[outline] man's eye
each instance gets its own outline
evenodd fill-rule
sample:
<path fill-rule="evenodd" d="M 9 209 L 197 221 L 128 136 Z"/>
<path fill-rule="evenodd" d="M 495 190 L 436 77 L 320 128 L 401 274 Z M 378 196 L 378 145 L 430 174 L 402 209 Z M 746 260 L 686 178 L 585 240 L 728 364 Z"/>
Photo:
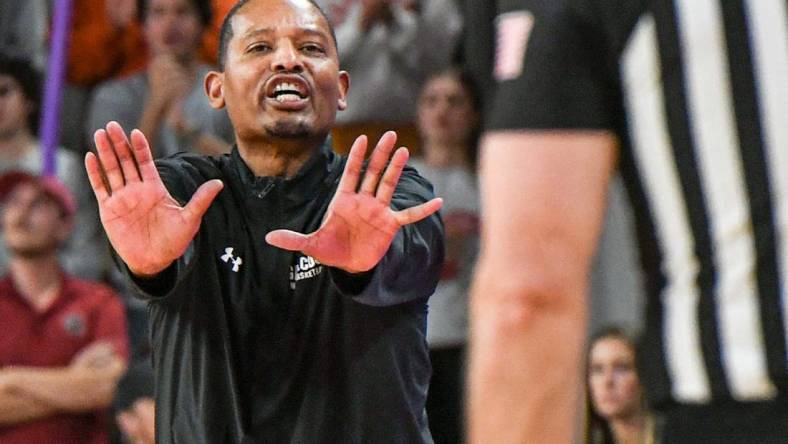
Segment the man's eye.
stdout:
<path fill-rule="evenodd" d="M 325 53 L 324 49 L 320 46 L 315 44 L 308 44 L 302 46 L 302 50 L 309 53 L 316 53 L 321 54 Z"/>
<path fill-rule="evenodd" d="M 250 52 L 265 52 L 269 50 L 270 50 L 270 46 L 266 44 L 259 43 L 250 46 L 247 51 Z"/>

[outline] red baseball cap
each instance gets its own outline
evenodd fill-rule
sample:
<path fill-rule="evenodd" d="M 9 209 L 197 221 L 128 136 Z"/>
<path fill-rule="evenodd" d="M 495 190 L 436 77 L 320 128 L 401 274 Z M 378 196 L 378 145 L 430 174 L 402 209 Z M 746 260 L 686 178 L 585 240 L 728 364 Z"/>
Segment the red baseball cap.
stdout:
<path fill-rule="evenodd" d="M 22 183 L 30 183 L 36 185 L 59 204 L 67 216 L 72 216 L 76 211 L 77 207 L 76 202 L 72 194 L 66 186 L 58 179 L 52 176 L 38 176 L 23 171 L 16 170 L 5 173 L 0 177 L 0 201 L 4 202 L 10 193 L 14 190 L 16 186 Z"/>

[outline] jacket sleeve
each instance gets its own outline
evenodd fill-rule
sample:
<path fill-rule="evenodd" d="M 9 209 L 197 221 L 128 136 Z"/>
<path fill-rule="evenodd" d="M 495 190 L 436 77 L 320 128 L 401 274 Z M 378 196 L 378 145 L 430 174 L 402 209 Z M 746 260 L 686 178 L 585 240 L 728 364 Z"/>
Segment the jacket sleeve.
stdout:
<path fill-rule="evenodd" d="M 389 249 L 376 267 L 369 272 L 356 275 L 352 275 L 334 268 L 330 268 L 332 280 L 340 292 L 363 304 L 377 306 L 389 306 L 429 297 L 434 291 L 439 280 L 444 258 L 444 234 L 443 225 L 439 212 L 418 222 L 401 227 L 395 236 Z M 391 204 L 393 209 L 398 210 L 414 206 L 428 201 L 434 197 L 431 184 L 410 167 L 405 167 Z"/>

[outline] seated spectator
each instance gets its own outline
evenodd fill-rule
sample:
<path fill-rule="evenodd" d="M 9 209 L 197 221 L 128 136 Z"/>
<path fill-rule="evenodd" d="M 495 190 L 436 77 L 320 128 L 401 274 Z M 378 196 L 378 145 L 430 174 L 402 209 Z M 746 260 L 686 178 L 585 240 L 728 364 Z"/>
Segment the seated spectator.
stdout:
<path fill-rule="evenodd" d="M 454 69 L 448 69 L 429 78 L 421 92 L 418 103 L 418 126 L 422 141 L 422 157 L 411 160 L 410 164 L 432 183 L 436 194 L 444 199 L 442 212 L 445 229 L 445 262 L 440 282 L 429 302 L 427 337 L 433 368 L 427 402 L 427 413 L 434 440 L 437 444 L 462 442 L 463 394 L 465 350 L 467 331 L 468 290 L 478 247 L 479 211 L 478 192 L 473 163 L 480 124 L 479 100 L 477 92 L 468 76 Z"/>
<path fill-rule="evenodd" d="M 140 14 L 143 19 L 143 32 L 150 51 L 151 58 L 145 70 L 131 76 L 106 82 L 97 87 L 94 93 L 89 114 L 87 132 L 91 135 L 108 121 L 115 120 L 127 128 L 138 128 L 147 135 L 155 156 L 159 157 L 182 151 L 192 151 L 208 154 L 220 154 L 228 151 L 233 138 L 231 125 L 225 111 L 212 109 L 204 92 L 203 79 L 211 68 L 199 60 L 200 37 L 211 19 L 211 10 L 207 0 L 147 0 L 140 4 Z"/>
<path fill-rule="evenodd" d="M 654 421 L 645 406 L 636 364 L 636 348 L 634 340 L 620 328 L 608 327 L 593 336 L 589 348 L 587 366 L 587 401 L 589 408 L 585 441 L 588 444 L 653 444 L 655 440 Z"/>
<path fill-rule="evenodd" d="M 77 443 L 99 444 L 109 443 L 107 406 L 111 403 L 117 382 L 125 370 L 128 355 L 123 304 L 109 288 L 76 279 L 63 272 L 56 253 L 70 233 L 76 209 L 74 199 L 64 185 L 55 178 L 41 178 L 22 172 L 11 172 L 0 177 L 0 199 L 3 203 L 1 219 L 7 246 L 11 256 L 10 273 L 0 281 L 0 324 L 4 332 L 0 335 L 0 442 L 7 444 L 58 443 L 62 444 Z"/>
<path fill-rule="evenodd" d="M 43 167 L 42 151 L 37 136 L 41 98 L 41 75 L 28 60 L 0 55 L 0 174 L 12 170 L 21 170 L 40 175 Z M 58 148 L 55 159 L 56 167 L 55 175 L 66 185 L 77 200 L 77 210 L 75 224 L 79 229 L 74 231 L 69 241 L 61 251 L 61 258 L 66 270 L 77 276 L 88 279 L 100 279 L 108 268 L 109 257 L 103 233 L 99 226 L 95 201 L 88 185 L 82 160 L 76 153 Z M 0 241 L 0 274 L 4 273 L 7 263 L 7 255 L 4 244 Z"/>
<path fill-rule="evenodd" d="M 455 0 L 317 0 L 335 27 L 341 66 L 350 73 L 352 84 L 347 98 L 349 106 L 337 115 L 338 125 L 332 133 L 335 149 L 346 150 L 358 134 L 366 134 L 373 141 L 386 130 L 397 130 L 399 143 L 412 148 L 416 133 L 414 128 L 417 92 L 428 75 L 448 66 L 452 58 L 461 28 L 461 16 Z"/>

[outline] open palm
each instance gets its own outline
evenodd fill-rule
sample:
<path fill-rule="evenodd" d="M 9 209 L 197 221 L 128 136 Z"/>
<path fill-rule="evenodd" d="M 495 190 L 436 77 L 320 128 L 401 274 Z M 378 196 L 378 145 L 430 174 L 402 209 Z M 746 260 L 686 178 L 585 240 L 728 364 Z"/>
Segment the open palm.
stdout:
<path fill-rule="evenodd" d="M 382 136 L 372 155 L 360 186 L 358 186 L 367 145 L 367 138 L 363 135 L 355 141 L 350 151 L 348 160 L 337 190 L 331 202 L 321 227 L 311 234 L 302 234 L 286 230 L 277 230 L 267 234 L 266 239 L 271 245 L 293 251 L 300 251 L 327 265 L 336 267 L 352 273 L 364 272 L 374 268 L 385 254 L 400 227 L 424 219 L 440 209 L 443 200 L 437 198 L 413 207 L 397 211 L 391 209 L 390 204 L 402 171 L 407 162 L 409 154 L 406 148 L 399 148 L 391 155 L 396 139 L 395 132 L 388 132 Z"/>
<path fill-rule="evenodd" d="M 183 254 L 199 228 L 202 216 L 222 187 L 221 181 L 215 180 L 209 181 L 199 187 L 189 203 L 184 208 L 170 195 L 163 183 L 153 162 L 150 147 L 144 135 L 138 130 L 132 131 L 130 143 L 122 127 L 115 122 L 110 122 L 105 129 L 97 130 L 94 137 L 98 154 L 88 153 L 85 162 L 90 182 L 98 202 L 101 221 L 114 249 L 135 275 L 152 276 L 161 271 Z"/>

